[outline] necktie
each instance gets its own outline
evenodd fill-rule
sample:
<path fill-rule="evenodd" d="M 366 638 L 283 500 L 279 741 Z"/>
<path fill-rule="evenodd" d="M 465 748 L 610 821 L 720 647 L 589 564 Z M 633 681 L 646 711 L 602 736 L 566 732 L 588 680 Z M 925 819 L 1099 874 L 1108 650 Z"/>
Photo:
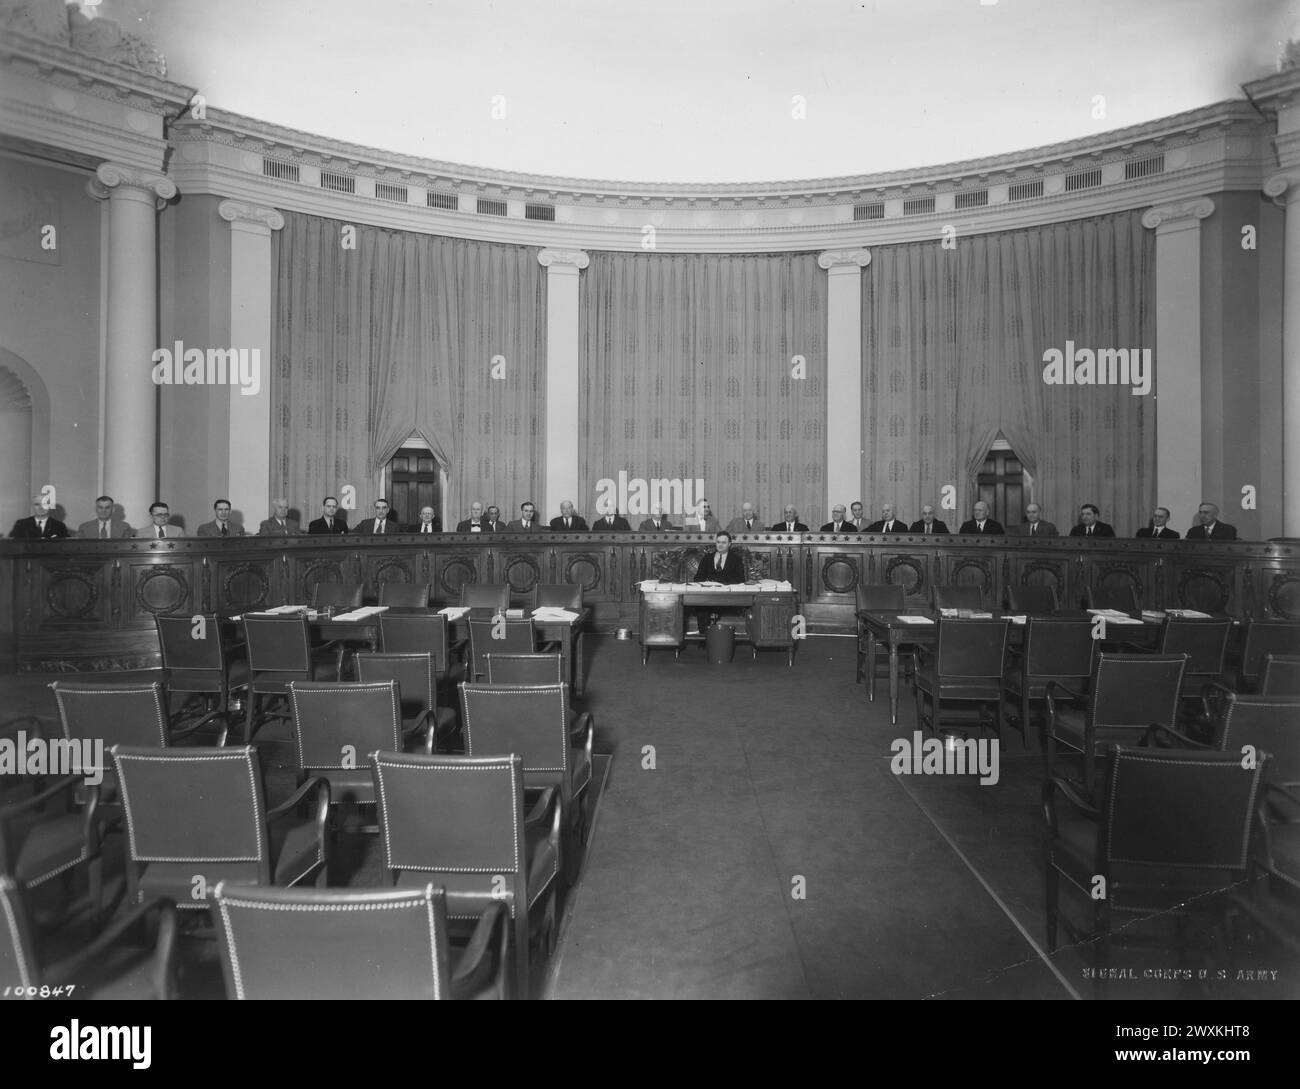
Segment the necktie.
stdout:
<path fill-rule="evenodd" d="M 331 518 L 326 520 L 327 531 L 332 533 L 333 527 L 333 522 Z"/>
<path fill-rule="evenodd" d="M 427 534 L 431 532 L 431 523 L 426 523 L 422 525 L 422 532 Z"/>
<path fill-rule="evenodd" d="M 285 523 L 283 520 L 277 519 L 277 523 L 280 529 L 284 530 L 287 528 Z"/>
<path fill-rule="evenodd" d="M 1091 525 L 1087 527 L 1086 535 L 1091 536 L 1093 532 L 1093 528 Z"/>
<path fill-rule="evenodd" d="M 384 521 L 385 520 L 381 519 L 376 522 L 375 533 L 378 534 L 383 534 L 384 530 Z"/>
<path fill-rule="evenodd" d="M 751 531 L 753 525 L 752 520 L 746 520 L 746 529 Z"/>
<path fill-rule="evenodd" d="M 104 522 L 101 522 L 99 535 L 101 539 L 108 539 L 108 524 Z"/>
<path fill-rule="evenodd" d="M 220 535 L 224 537 L 228 535 L 228 529 L 226 525 L 222 524 L 220 528 Z"/>
<path fill-rule="evenodd" d="M 1031 523 L 1030 535 L 1036 535 L 1036 531 L 1037 523 Z"/>
<path fill-rule="evenodd" d="M 567 518 L 565 520 L 565 528 L 567 529 L 571 528 L 571 519 Z"/>
<path fill-rule="evenodd" d="M 930 523 L 923 523 L 923 535 L 928 535 L 930 532 Z"/>
<path fill-rule="evenodd" d="M 164 539 L 165 535 L 164 530 L 162 526 L 157 526 L 157 539 Z"/>

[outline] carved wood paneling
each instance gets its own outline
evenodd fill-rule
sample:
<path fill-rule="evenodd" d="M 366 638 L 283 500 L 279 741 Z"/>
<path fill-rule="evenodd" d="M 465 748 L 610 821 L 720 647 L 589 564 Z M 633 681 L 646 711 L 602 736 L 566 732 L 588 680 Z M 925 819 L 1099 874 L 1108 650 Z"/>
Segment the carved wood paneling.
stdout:
<path fill-rule="evenodd" d="M 1230 611 L 1233 598 L 1234 571 L 1230 568 L 1220 567 L 1197 567 L 1183 569 L 1178 576 L 1175 593 L 1179 607 L 1211 612 L 1221 612 Z"/>
<path fill-rule="evenodd" d="M 896 555 L 884 561 L 882 569 L 882 581 L 887 584 L 896 584 L 903 585 L 910 604 L 915 604 L 917 600 L 928 597 L 929 591 L 929 583 L 926 569 L 927 565 L 923 557 L 908 555 Z"/>
<path fill-rule="evenodd" d="M 191 601 L 194 596 L 188 569 L 168 564 L 161 564 L 137 569 L 135 585 L 135 600 L 141 610 L 153 614 L 173 615 L 184 612 L 191 608 Z"/>
<path fill-rule="evenodd" d="M 829 594 L 856 595 L 856 586 L 861 582 L 856 557 L 840 552 L 820 555 L 821 565 L 820 580 L 823 591 Z"/>
<path fill-rule="evenodd" d="M 101 596 L 104 572 L 101 566 L 59 566 L 47 566 L 43 571 L 46 616 L 50 619 L 60 621 L 75 621 L 99 619 Z"/>

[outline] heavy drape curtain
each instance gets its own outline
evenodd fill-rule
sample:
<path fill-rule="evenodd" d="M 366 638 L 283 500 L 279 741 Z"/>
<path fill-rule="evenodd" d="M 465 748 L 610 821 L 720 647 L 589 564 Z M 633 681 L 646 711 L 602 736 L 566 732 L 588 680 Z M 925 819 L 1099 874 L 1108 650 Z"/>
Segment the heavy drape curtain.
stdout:
<path fill-rule="evenodd" d="M 705 494 L 723 525 L 739 514 L 742 501 L 754 501 L 767 525 L 779 520 L 784 503 L 794 503 L 805 522 L 822 521 L 825 502 L 826 330 L 826 277 L 812 254 L 722 256 L 594 253 L 581 281 L 581 407 L 580 476 L 574 498 L 580 510 L 591 510 L 601 478 L 616 480 L 622 470 L 631 478 L 702 480 Z"/>
<path fill-rule="evenodd" d="M 944 249 L 938 241 L 875 248 L 863 276 L 863 403 L 866 487 L 872 509 L 893 501 L 907 519 L 916 519 L 923 502 L 939 507 L 944 485 L 955 485 L 958 507 L 943 520 L 965 520 L 975 499 L 975 479 L 992 442 L 1001 431 L 1034 479 L 1033 496 L 1062 531 L 1076 523 L 1079 504 L 1094 501 L 1121 534 L 1145 524 L 1154 499 L 1155 395 L 1134 396 L 1130 385 L 1046 385 L 1043 353 L 1072 341 L 1076 348 L 1154 348 L 1154 233 L 1142 228 L 1138 211 L 1030 229 L 958 238 L 955 249 Z M 1006 524 L 1023 522 L 1023 511 L 997 512 Z"/>
<path fill-rule="evenodd" d="M 289 212 L 276 249 L 276 279 L 271 488 L 314 518 L 322 498 L 352 484 L 363 510 L 373 501 L 377 476 L 408 436 L 422 437 L 447 471 L 446 522 L 455 523 L 474 499 L 498 503 L 506 513 L 539 492 L 544 475 L 545 277 L 534 248 L 437 237 L 355 225 L 355 248 L 343 248 L 343 223 Z M 416 512 L 398 511 L 404 521 L 413 521 Z"/>

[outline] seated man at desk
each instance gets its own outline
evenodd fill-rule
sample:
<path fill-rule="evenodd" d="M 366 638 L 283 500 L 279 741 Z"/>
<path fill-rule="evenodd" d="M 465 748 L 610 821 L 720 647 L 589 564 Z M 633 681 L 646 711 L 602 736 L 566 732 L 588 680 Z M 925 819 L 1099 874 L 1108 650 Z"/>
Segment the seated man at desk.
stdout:
<path fill-rule="evenodd" d="M 701 557 L 694 581 L 701 584 L 741 584 L 745 582 L 744 564 L 739 554 L 731 550 L 732 536 L 725 530 L 719 530 L 715 536 L 715 549 Z M 705 631 L 711 619 L 719 614 L 717 607 L 691 608 L 688 613 L 695 615 L 701 634 Z"/>

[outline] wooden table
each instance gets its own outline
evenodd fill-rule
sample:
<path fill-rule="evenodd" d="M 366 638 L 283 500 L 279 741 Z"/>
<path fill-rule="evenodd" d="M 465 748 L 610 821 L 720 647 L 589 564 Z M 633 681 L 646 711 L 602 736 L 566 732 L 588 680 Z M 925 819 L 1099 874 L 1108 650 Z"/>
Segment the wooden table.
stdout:
<path fill-rule="evenodd" d="M 764 590 L 754 587 L 735 591 L 686 583 L 686 589 L 674 589 L 667 585 L 660 589 L 641 591 L 638 628 L 644 666 L 651 646 L 670 646 L 679 651 L 686 641 L 685 620 L 686 609 L 713 608 L 748 610 L 750 618 L 745 635 L 753 648 L 786 648 L 789 653 L 789 665 L 793 664 L 794 637 L 791 622 L 799 612 L 798 594 L 789 590 Z"/>
<path fill-rule="evenodd" d="M 929 618 L 933 623 L 917 624 L 900 620 L 898 610 L 882 611 L 860 610 L 857 615 L 864 625 L 867 644 L 866 686 L 868 700 L 874 701 L 876 642 L 887 646 L 889 650 L 889 685 L 891 726 L 897 722 L 899 649 L 903 643 L 930 645 L 937 641 L 938 614 L 934 609 L 907 609 L 901 614 Z M 1141 624 L 1115 625 L 1110 636 L 1122 631 L 1126 635 L 1145 642 L 1157 634 L 1162 621 L 1143 619 Z M 1081 611 L 1061 610 L 1049 615 L 1090 618 L 1090 614 Z M 992 619 L 1004 619 L 1019 615 L 1008 611 L 991 610 Z M 1011 630 L 1013 637 L 1024 630 L 1025 625 L 1012 623 Z"/>

